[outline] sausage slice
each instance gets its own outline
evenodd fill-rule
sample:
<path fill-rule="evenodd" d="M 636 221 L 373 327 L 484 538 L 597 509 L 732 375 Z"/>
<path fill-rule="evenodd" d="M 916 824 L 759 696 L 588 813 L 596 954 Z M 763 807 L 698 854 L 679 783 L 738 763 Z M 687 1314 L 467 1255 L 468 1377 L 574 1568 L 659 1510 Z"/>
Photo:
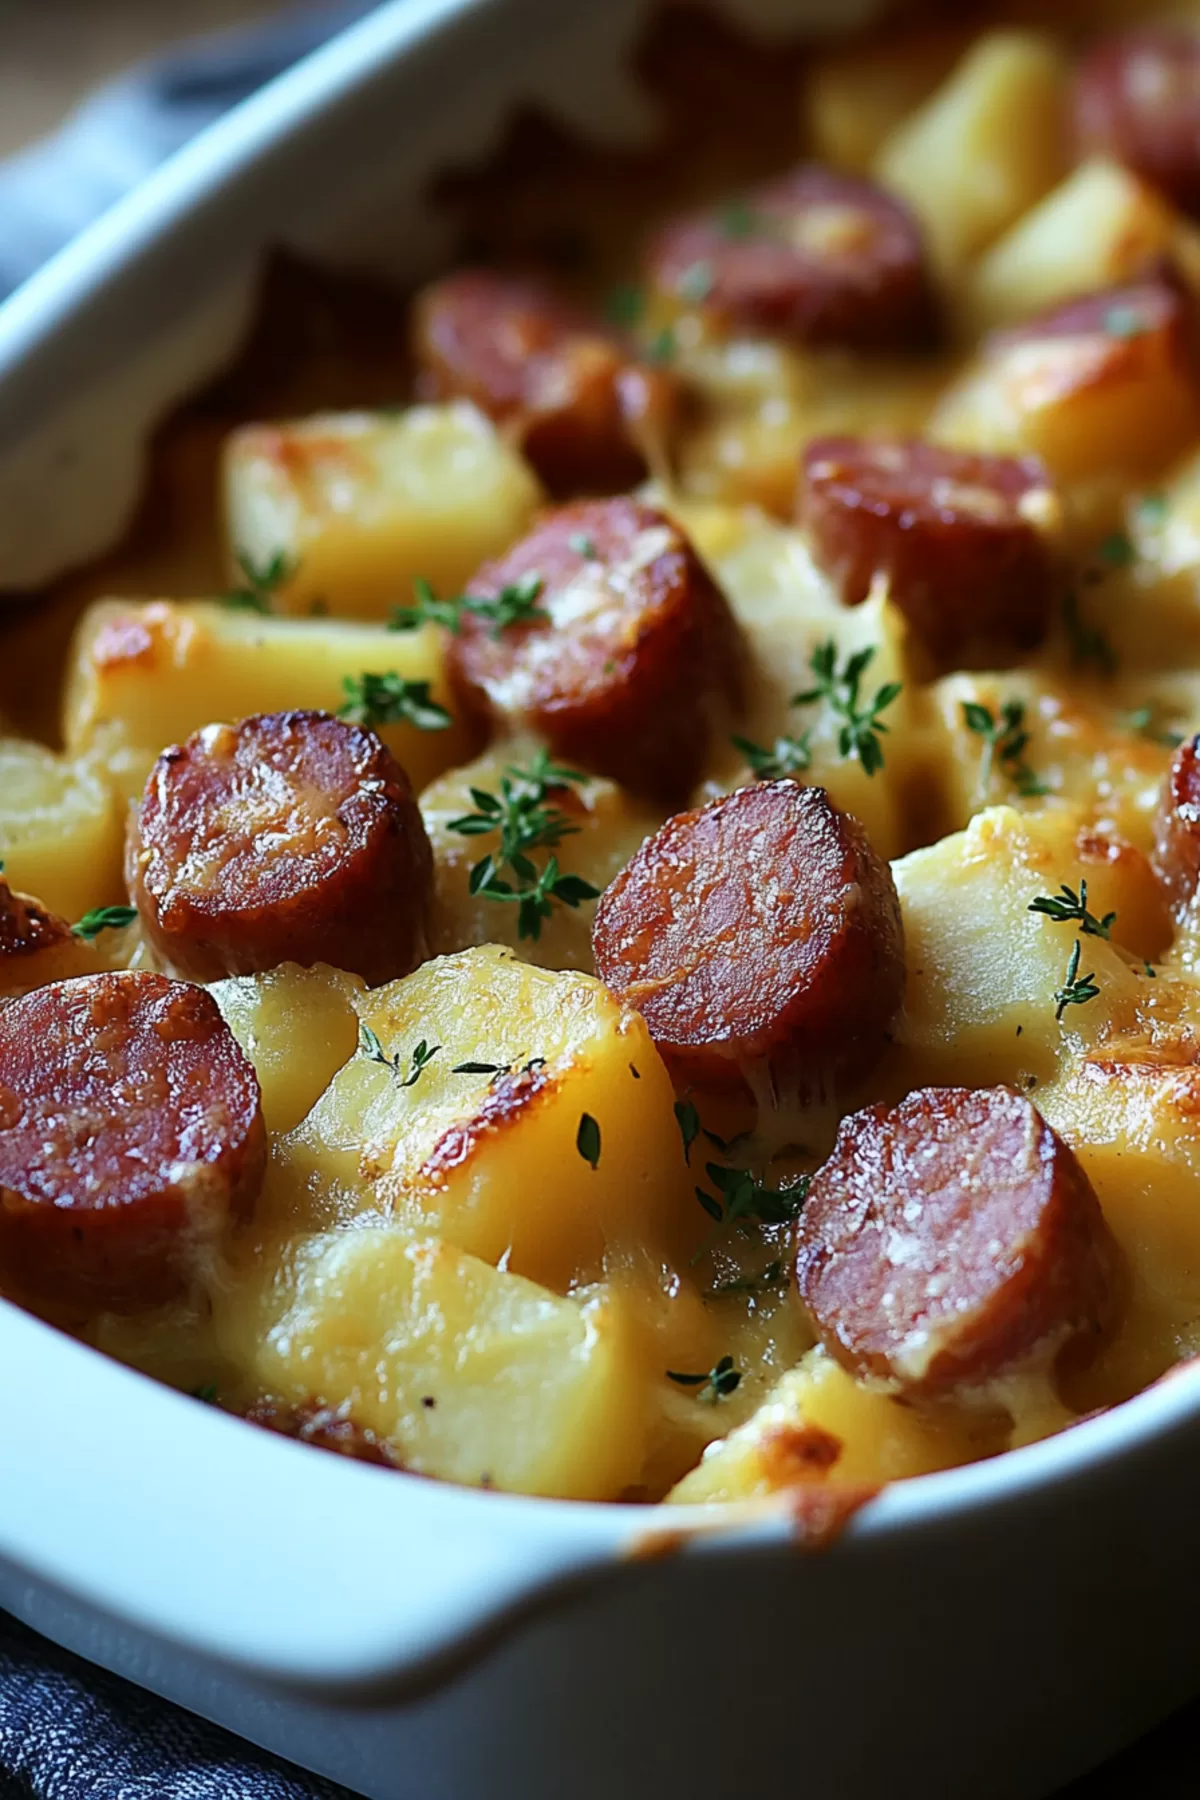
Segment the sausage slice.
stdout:
<path fill-rule="evenodd" d="M 451 670 L 470 705 L 498 720 L 543 736 L 562 759 L 669 802 L 686 792 L 699 776 L 712 729 L 739 692 L 739 638 L 727 603 L 681 530 L 661 512 L 627 498 L 578 503 L 554 511 L 500 560 L 485 564 L 468 585 L 469 595 L 489 601 L 523 584 L 536 593 L 536 608 L 507 626 L 467 612 L 450 646 Z"/>
<path fill-rule="evenodd" d="M 927 1397 L 987 1380 L 1006 1369 L 1053 1356 L 1067 1341 L 1101 1333 L 1114 1323 L 1121 1295 L 1120 1256 L 1089 1181 L 1074 1154 L 1023 1095 L 1004 1087 L 980 1090 L 929 1088 L 912 1093 L 896 1107 L 874 1106 L 843 1120 L 832 1156 L 814 1178 L 798 1227 L 797 1286 L 828 1352 L 856 1374 L 885 1380 L 908 1394 Z"/>
<path fill-rule="evenodd" d="M 426 399 L 468 398 L 495 420 L 513 422 L 523 451 L 551 492 L 609 491 L 630 487 L 646 475 L 645 445 L 665 436 L 675 406 L 676 384 L 667 372 L 638 364 L 629 349 L 544 280 L 466 268 L 423 290 L 414 304 L 414 349 L 420 369 L 418 391 Z"/>
<path fill-rule="evenodd" d="M 789 338 L 801 343 L 873 350 L 921 348 L 938 336 L 938 309 L 919 228 L 905 206 L 871 182 L 810 164 L 752 193 L 747 201 L 675 220 L 660 231 L 649 249 L 649 272 L 654 285 L 668 297 L 698 307 L 721 328 Z"/>
<path fill-rule="evenodd" d="M 1200 32 L 1186 24 L 1151 24 L 1101 39 L 1078 67 L 1074 95 L 1075 132 L 1082 153 L 1109 155 L 1161 189 L 1184 211 L 1200 217 Z"/>
<path fill-rule="evenodd" d="M 201 982 L 268 969 L 290 960 L 307 966 L 322 961 L 358 974 L 374 986 L 409 972 L 424 958 L 433 879 L 432 851 L 406 774 L 374 733 L 316 711 L 255 715 L 235 725 L 211 725 L 159 756 L 129 830 L 126 877 L 148 941 L 165 968 Z"/>
<path fill-rule="evenodd" d="M 146 971 L 120 971 L 54 983 L 0 1006 L 0 1280 L 22 1295 L 73 1308 L 132 1311 L 168 1301 L 192 1285 L 228 1222 L 248 1215 L 260 1189 L 267 1156 L 258 1080 L 208 992 Z"/>
<path fill-rule="evenodd" d="M 1155 829 L 1155 865 L 1177 908 L 1186 908 L 1200 884 L 1200 737 L 1194 736 L 1176 749 L 1161 795 Z"/>
<path fill-rule="evenodd" d="M 1055 517 L 1055 499 L 1045 472 L 1036 460 L 963 453 L 916 441 L 874 442 L 845 436 L 810 441 L 803 456 L 797 509 L 815 559 L 834 582 L 847 606 L 866 599 L 874 575 L 885 576 L 893 599 L 940 667 L 988 666 L 1037 645 L 1048 627 L 1054 594 L 1054 567 L 1049 542 L 1038 525 Z"/>
<path fill-rule="evenodd" d="M 661 1052 L 678 1077 L 706 1087 L 728 1087 L 764 1069 L 776 1085 L 824 1091 L 840 1074 L 867 1066 L 882 1049 L 888 1026 L 901 1001 L 905 976 L 901 914 L 889 865 L 874 852 L 859 821 L 835 808 L 823 789 L 782 780 L 757 783 L 670 819 L 645 844 L 602 896 L 593 926 L 596 972 L 616 995 L 643 1014 Z"/>
<path fill-rule="evenodd" d="M 1162 265 L 1138 281 L 1098 291 L 1051 308 L 1016 325 L 989 334 L 984 347 L 989 354 L 1022 344 L 1057 338 L 1105 339 L 1116 354 L 1142 355 L 1147 339 L 1158 334 L 1168 351 L 1166 360 L 1178 363 L 1182 372 L 1195 372 L 1195 307 L 1193 298 L 1170 265 Z"/>

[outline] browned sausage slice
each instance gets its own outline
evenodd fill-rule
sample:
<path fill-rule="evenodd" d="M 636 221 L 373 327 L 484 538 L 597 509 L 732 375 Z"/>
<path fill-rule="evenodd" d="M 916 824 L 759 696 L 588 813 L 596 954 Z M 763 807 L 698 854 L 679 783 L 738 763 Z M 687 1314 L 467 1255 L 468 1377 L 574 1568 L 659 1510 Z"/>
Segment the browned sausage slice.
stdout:
<path fill-rule="evenodd" d="M 956 452 L 916 441 L 882 442 L 842 437 L 812 440 L 804 453 L 797 509 L 816 561 L 832 579 L 846 605 L 863 602 L 876 575 L 886 576 L 890 595 L 936 661 L 943 667 L 990 666 L 1038 643 L 1048 627 L 1054 591 L 1054 565 L 1048 540 L 1038 525 L 1055 517 L 1055 502 L 1046 474 L 1037 461 Z"/>
<path fill-rule="evenodd" d="M 1194 215 L 1200 214 L 1200 33 L 1186 24 L 1151 24 L 1102 39 L 1083 60 L 1077 72 L 1074 99 L 1075 133 L 1083 153 L 1107 155 L 1121 162 L 1165 192 L 1179 207 Z"/>
<path fill-rule="evenodd" d="M 637 364 L 630 350 L 543 280 L 469 268 L 427 287 L 414 305 L 414 349 L 420 368 L 418 391 L 428 400 L 465 396 L 498 421 L 512 421 L 524 452 L 552 493 L 617 490 L 634 484 L 646 474 L 646 445 L 666 435 L 674 408 L 677 386 L 669 373 Z"/>
<path fill-rule="evenodd" d="M 669 223 L 652 242 L 649 260 L 651 279 L 663 294 L 700 307 L 723 328 L 786 337 L 802 343 L 868 349 L 920 348 L 936 340 L 938 309 L 919 229 L 904 205 L 870 182 L 810 164 L 754 192 L 747 201 Z"/>
<path fill-rule="evenodd" d="M 1200 884 L 1200 737 L 1193 737 L 1176 750 L 1163 788 L 1156 820 L 1155 864 L 1177 907 L 1186 908 Z"/>
<path fill-rule="evenodd" d="M 927 1089 L 912 1093 L 895 1109 L 877 1105 L 843 1120 L 832 1156 L 816 1175 L 800 1220 L 796 1269 L 798 1289 L 830 1354 L 857 1374 L 883 1379 L 911 1394 L 929 1396 L 987 1380 L 1005 1369 L 1054 1355 L 1067 1340 L 1098 1334 L 1113 1324 L 1121 1295 L 1120 1257 L 1087 1176 L 1073 1153 L 1025 1097 L 1010 1089 Z"/>
<path fill-rule="evenodd" d="M 873 1061 L 902 998 L 905 976 L 901 915 L 890 868 L 872 849 L 859 822 L 835 808 L 823 790 L 781 780 L 756 784 L 670 819 L 649 838 L 605 893 L 594 916 L 593 943 L 597 973 L 616 995 L 641 1012 L 675 1075 L 703 1086 L 729 1086 L 764 1069 L 777 1086 L 828 1091 L 840 1074 Z"/>
<path fill-rule="evenodd" d="M 556 510 L 500 560 L 486 564 L 467 586 L 471 596 L 489 601 L 514 588 L 536 593 L 536 606 L 528 616 L 504 627 L 467 612 L 451 645 L 451 668 L 470 705 L 544 736 L 562 759 L 669 802 L 685 793 L 697 778 L 715 721 L 739 691 L 739 639 L 728 605 L 681 530 L 662 513 L 627 498 L 578 503 Z"/>
<path fill-rule="evenodd" d="M 361 975 L 373 986 L 410 972 L 425 955 L 433 856 L 407 776 L 374 733 L 322 713 L 302 711 L 252 716 L 236 725 L 211 725 L 159 756 L 130 827 L 126 876 L 148 940 L 165 968 L 201 982 L 268 969 L 288 960 L 307 965 L 322 961 Z"/>
<path fill-rule="evenodd" d="M 1101 290 L 1053 307 L 1016 325 L 991 333 L 984 344 L 989 353 L 1012 345 L 1054 338 L 1107 338 L 1115 350 L 1136 353 L 1150 335 L 1159 333 L 1170 348 L 1170 360 L 1178 362 L 1182 370 L 1192 371 L 1195 365 L 1195 302 L 1180 278 L 1169 265 L 1163 265 L 1136 282 Z"/>
<path fill-rule="evenodd" d="M 172 1300 L 201 1273 L 227 1223 L 249 1213 L 261 1185 L 267 1151 L 258 1082 L 209 993 L 149 972 L 120 971 L 51 984 L 0 1006 L 0 1279 L 17 1293 L 68 1308 L 134 1310 Z"/>

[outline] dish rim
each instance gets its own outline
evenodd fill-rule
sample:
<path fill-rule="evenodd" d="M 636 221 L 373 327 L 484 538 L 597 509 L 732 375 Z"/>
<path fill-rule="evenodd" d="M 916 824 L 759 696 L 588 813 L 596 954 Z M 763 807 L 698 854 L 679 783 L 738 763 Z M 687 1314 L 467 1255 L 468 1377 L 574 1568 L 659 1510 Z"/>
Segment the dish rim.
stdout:
<path fill-rule="evenodd" d="M 172 1408 L 182 1435 L 237 1429 L 227 1453 L 211 1438 L 218 1464 L 303 1455 L 311 1474 L 291 1487 L 375 1483 L 372 1505 L 394 1517 L 406 1511 L 405 1494 L 437 1492 L 433 1510 L 446 1516 L 453 1532 L 473 1515 L 505 1530 L 486 1534 L 514 1552 L 510 1574 L 456 1609 L 446 1601 L 417 1644 L 388 1628 L 384 1610 L 395 1605 L 391 1587 L 373 1595 L 372 1627 L 361 1631 L 356 1651 L 344 1632 L 336 1646 L 322 1638 L 316 1616 L 307 1635 L 288 1643 L 277 1630 L 248 1643 L 189 1622 L 186 1599 L 165 1593 L 156 1609 L 123 1607 L 117 1583 L 80 1580 L 78 1562 L 40 1550 L 12 1551 L 0 1492 L 0 1563 L 23 1570 L 161 1637 L 283 1682 L 352 1685 L 415 1676 L 514 1608 L 574 1577 L 627 1564 L 639 1556 L 638 1539 L 682 1533 L 689 1553 L 729 1555 L 766 1547 L 794 1556 L 795 1522 L 777 1502 L 653 1507 L 535 1498 L 395 1479 L 393 1473 L 311 1456 L 307 1447 L 249 1431 L 229 1415 L 184 1414 L 186 1398 L 0 1300 L 0 1343 L 17 1354 L 0 1357 L 0 1393 L 20 1390 L 13 1370 L 55 1362 L 42 1333 L 60 1340 L 60 1374 L 91 1358 L 104 1372 L 83 1377 L 81 1387 L 130 1384 L 126 1428 L 139 1419 L 161 1421 Z M 387 0 L 196 136 L 0 304 L 0 381 L 20 368 L 54 387 L 50 367 L 60 335 L 86 321 L 89 308 L 154 248 L 187 227 L 198 204 L 219 188 L 229 194 L 240 187 L 264 157 L 320 123 L 323 112 L 458 20 L 504 6 L 509 0 Z M 1131 1400 L 1046 1439 L 985 1461 L 893 1482 L 854 1515 L 824 1555 L 852 1557 L 865 1547 L 915 1537 L 1048 1496 L 1056 1489 L 1131 1465 L 1152 1446 L 1178 1432 L 1200 1432 L 1200 1359 L 1184 1362 Z M 238 1448 L 261 1439 L 253 1455 Z"/>

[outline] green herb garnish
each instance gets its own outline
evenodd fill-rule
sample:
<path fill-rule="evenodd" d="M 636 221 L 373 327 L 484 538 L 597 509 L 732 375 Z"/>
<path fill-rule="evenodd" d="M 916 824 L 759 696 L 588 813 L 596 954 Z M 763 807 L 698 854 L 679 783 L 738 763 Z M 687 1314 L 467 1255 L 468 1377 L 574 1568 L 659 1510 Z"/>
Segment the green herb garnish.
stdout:
<path fill-rule="evenodd" d="M 849 655 L 843 668 L 838 671 L 836 643 L 831 638 L 815 648 L 809 660 L 809 666 L 817 680 L 815 686 L 792 697 L 792 705 L 802 705 L 824 700 L 841 723 L 838 736 L 839 751 L 844 758 L 857 757 L 867 775 L 874 775 L 885 763 L 879 736 L 889 730 L 878 716 L 897 699 L 902 689 L 900 681 L 890 681 L 881 686 L 869 702 L 860 702 L 859 690 L 862 676 L 876 654 L 876 646 L 869 646 Z"/>
<path fill-rule="evenodd" d="M 402 1064 L 400 1056 L 388 1057 L 375 1031 L 364 1021 L 360 1021 L 358 1046 L 361 1054 L 371 1061 L 389 1069 L 400 1088 L 412 1087 L 433 1058 L 440 1052 L 440 1045 L 429 1046 L 424 1038 L 415 1045 L 406 1065 Z"/>
<path fill-rule="evenodd" d="M 1093 971 L 1081 977 L 1078 972 L 1081 955 L 1081 939 L 1077 938 L 1073 946 L 1063 986 L 1054 992 L 1056 1004 L 1055 1018 L 1060 1021 L 1067 1006 L 1084 1004 L 1098 996 L 1100 991 L 1093 978 Z"/>
<path fill-rule="evenodd" d="M 1116 655 L 1105 633 L 1098 627 L 1085 621 L 1082 615 L 1077 594 L 1070 590 L 1064 598 L 1062 609 L 1063 624 L 1067 635 L 1072 665 L 1080 668 L 1092 663 L 1103 676 L 1112 676 L 1117 666 Z"/>
<path fill-rule="evenodd" d="M 772 747 L 766 749 L 741 736 L 733 736 L 730 741 L 744 756 L 753 773 L 760 779 L 773 779 L 785 777 L 808 769 L 811 764 L 810 732 L 806 731 L 797 737 L 779 736 Z"/>
<path fill-rule="evenodd" d="M 1050 792 L 1024 761 L 1023 753 L 1029 741 L 1029 733 L 1024 728 L 1025 707 L 1022 701 L 1010 699 L 1002 703 L 998 717 L 987 707 L 977 702 L 961 702 L 964 722 L 969 730 L 984 739 L 984 749 L 980 760 L 979 785 L 981 794 L 986 798 L 994 768 L 997 763 L 1021 797 L 1038 797 Z"/>
<path fill-rule="evenodd" d="M 551 788 L 587 783 L 588 775 L 552 762 L 546 749 L 541 748 L 526 769 L 509 765 L 501 778 L 499 795 L 474 787 L 469 790 L 477 811 L 450 821 L 447 828 L 467 837 L 499 833 L 500 844 L 470 870 L 469 892 L 487 899 L 518 904 L 518 933 L 521 938 L 539 939 L 542 920 L 550 917 L 555 900 L 574 908 L 586 899 L 598 898 L 599 890 L 576 875 L 560 875 L 554 856 L 540 873 L 528 853 L 537 848 L 553 849 L 578 829 L 559 808 L 546 804 Z M 523 885 L 516 887 L 504 876 L 505 869 Z"/>
<path fill-rule="evenodd" d="M 593 1171 L 597 1169 L 601 1151 L 601 1137 L 599 1124 L 593 1116 L 585 1112 L 580 1117 L 576 1140 L 576 1147 L 579 1154 L 591 1167 Z"/>
<path fill-rule="evenodd" d="M 613 288 L 605 299 L 603 311 L 609 322 L 619 327 L 629 328 L 637 324 L 643 315 L 645 307 L 645 298 L 643 290 L 638 285 L 626 283 Z"/>
<path fill-rule="evenodd" d="M 387 627 L 389 631 L 408 632 L 428 623 L 440 625 L 456 635 L 460 630 L 464 613 L 492 621 L 494 638 L 514 624 L 531 622 L 545 617 L 543 610 L 536 605 L 543 588 L 542 578 L 531 571 L 516 582 L 508 584 L 493 598 L 464 595 L 446 600 L 439 599 L 429 583 L 422 578 L 414 580 L 415 604 L 392 609 Z"/>
<path fill-rule="evenodd" d="M 568 545 L 576 554 L 587 560 L 594 560 L 597 555 L 595 544 L 591 537 L 583 533 L 574 533 L 569 536 Z"/>
<path fill-rule="evenodd" d="M 732 240 L 744 239 L 752 235 L 760 226 L 760 219 L 754 208 L 744 199 L 735 199 L 726 203 L 720 210 L 717 216 L 718 226 L 723 236 Z"/>
<path fill-rule="evenodd" d="M 677 352 L 677 341 L 673 328 L 667 324 L 656 331 L 644 347 L 644 357 L 647 362 L 654 364 L 665 364 L 673 360 Z"/>
<path fill-rule="evenodd" d="M 273 612 L 273 601 L 280 587 L 292 578 L 299 566 L 298 562 L 288 557 L 283 549 L 277 549 L 261 566 L 256 566 L 249 552 L 239 549 L 236 553 L 236 562 L 244 578 L 243 584 L 230 590 L 219 596 L 220 603 L 229 609 L 250 611 L 265 615 Z"/>
<path fill-rule="evenodd" d="M 741 1372 L 734 1366 L 732 1356 L 726 1355 L 707 1373 L 689 1373 L 666 1370 L 667 1378 L 682 1386 L 696 1388 L 698 1400 L 711 1404 L 729 1396 L 736 1390 L 741 1380 Z"/>
<path fill-rule="evenodd" d="M 1147 704 L 1132 711 L 1125 715 L 1124 724 L 1127 729 L 1145 736 L 1149 741 L 1165 747 L 1176 748 L 1185 740 L 1182 733 L 1156 725 L 1156 709 L 1151 705 Z"/>
<path fill-rule="evenodd" d="M 113 905 L 89 910 L 71 929 L 72 935 L 90 944 L 104 931 L 112 929 L 123 929 L 132 923 L 137 916 L 135 907 L 125 905 Z"/>
<path fill-rule="evenodd" d="M 674 1106 L 674 1113 L 680 1129 L 686 1163 L 690 1163 L 690 1151 L 701 1130 L 699 1115 L 695 1105 L 689 1101 L 677 1101 Z"/>
<path fill-rule="evenodd" d="M 1026 910 L 1044 915 L 1056 922 L 1078 923 L 1083 934 L 1109 939 L 1111 927 L 1118 915 L 1114 910 L 1100 919 L 1087 908 L 1087 881 L 1083 879 L 1078 894 L 1065 884 L 1061 884 L 1059 896 L 1038 895 Z"/>
<path fill-rule="evenodd" d="M 691 1258 L 693 1266 L 707 1254 L 716 1240 L 735 1224 L 753 1220 L 769 1225 L 790 1223 L 797 1218 L 807 1198 L 811 1177 L 804 1174 L 781 1189 L 773 1189 L 760 1182 L 747 1170 L 711 1162 L 706 1165 L 706 1175 L 717 1191 L 716 1195 L 697 1186 L 695 1196 L 703 1209 L 715 1221 L 715 1226 Z"/>
<path fill-rule="evenodd" d="M 380 673 L 364 671 L 359 677 L 345 676 L 341 684 L 347 697 L 337 716 L 360 726 L 373 728 L 399 722 L 407 723 L 422 731 L 435 731 L 448 728 L 453 722 L 452 715 L 431 697 L 429 681 L 404 680 L 394 671 Z"/>

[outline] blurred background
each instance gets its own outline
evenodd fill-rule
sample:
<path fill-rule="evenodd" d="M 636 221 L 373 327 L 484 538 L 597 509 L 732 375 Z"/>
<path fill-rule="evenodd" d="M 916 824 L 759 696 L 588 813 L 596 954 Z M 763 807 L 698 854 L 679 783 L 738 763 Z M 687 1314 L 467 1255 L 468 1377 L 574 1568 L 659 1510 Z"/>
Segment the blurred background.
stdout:
<path fill-rule="evenodd" d="M 263 18 L 288 9 L 288 0 L 0 0 L 0 158 L 53 129 L 90 88 L 157 50 L 197 34 Z"/>

